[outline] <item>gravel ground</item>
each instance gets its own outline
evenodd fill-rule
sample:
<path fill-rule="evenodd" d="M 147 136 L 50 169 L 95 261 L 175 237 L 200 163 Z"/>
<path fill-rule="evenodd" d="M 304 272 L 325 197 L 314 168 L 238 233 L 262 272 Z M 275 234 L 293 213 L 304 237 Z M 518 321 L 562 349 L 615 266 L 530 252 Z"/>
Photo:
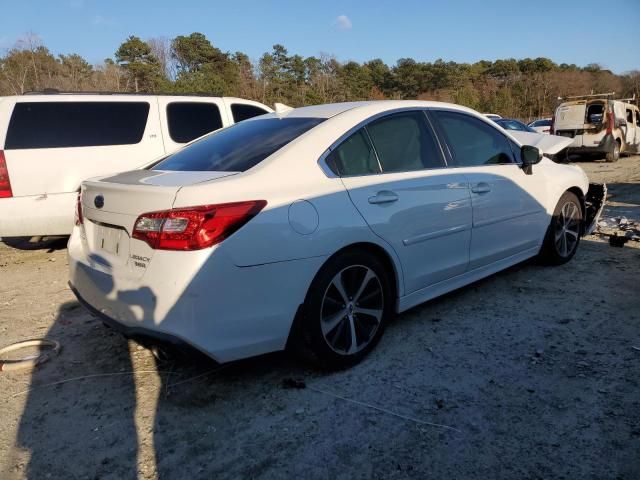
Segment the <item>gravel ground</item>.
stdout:
<path fill-rule="evenodd" d="M 402 314 L 390 325 L 378 347 L 363 363 L 349 370 L 330 374 L 317 371 L 285 354 L 276 354 L 221 367 L 199 357 L 190 363 L 157 363 L 149 351 L 123 339 L 86 313 L 68 291 L 64 243 L 24 250 L 0 244 L 0 346 L 30 337 L 51 337 L 63 343 L 61 355 L 30 373 L 0 373 L 0 478 L 297 478 L 314 479 L 390 478 L 567 479 L 640 479 L 640 299 L 638 292 L 640 249 L 637 241 L 615 249 L 599 236 L 586 237 L 572 263 L 551 269 L 529 261 Z M 611 202 L 605 214 L 640 219 L 640 156 L 621 159 L 617 164 L 580 163 L 594 181 L 610 182 Z"/>

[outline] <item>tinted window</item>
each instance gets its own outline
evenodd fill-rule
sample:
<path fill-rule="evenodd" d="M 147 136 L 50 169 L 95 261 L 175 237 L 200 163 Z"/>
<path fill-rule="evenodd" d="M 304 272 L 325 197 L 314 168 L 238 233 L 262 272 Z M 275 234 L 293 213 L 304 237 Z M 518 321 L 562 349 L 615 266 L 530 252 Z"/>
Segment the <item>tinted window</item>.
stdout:
<path fill-rule="evenodd" d="M 381 172 L 380 170 L 376 156 L 365 131 L 361 129 L 339 145 L 327 158 L 326 162 L 329 167 L 336 173 L 343 176 L 364 175 Z"/>
<path fill-rule="evenodd" d="M 640 111 L 635 110 L 637 111 L 635 113 L 636 121 L 636 125 L 639 126 L 640 126 Z"/>
<path fill-rule="evenodd" d="M 237 122 L 268 113 L 270 113 L 265 110 L 256 106 L 244 104 L 232 104 L 231 109 L 234 122 Z"/>
<path fill-rule="evenodd" d="M 167 108 L 168 124 L 169 133 L 172 140 L 177 143 L 187 143 L 195 139 L 222 127 L 222 121 L 219 109 L 214 103 L 190 102 L 174 102 L 168 104 Z"/>
<path fill-rule="evenodd" d="M 239 123 L 208 136 L 177 152 L 154 166 L 153 170 L 192 171 L 212 171 L 243 172 L 254 166 L 296 138 L 323 121 L 321 118 L 264 118 Z"/>
<path fill-rule="evenodd" d="M 484 122 L 469 115 L 454 112 L 440 111 L 434 113 L 438 120 L 456 166 L 475 166 L 508 163 L 513 163 L 513 156 L 507 138 L 494 128 Z"/>
<path fill-rule="evenodd" d="M 392 115 L 373 122 L 366 127 L 377 153 L 383 172 L 394 172 L 418 170 L 428 168 L 439 168 L 444 167 L 444 161 L 436 141 L 427 124 L 426 118 L 423 112 L 410 112 Z"/>
<path fill-rule="evenodd" d="M 632 124 L 633 122 L 633 112 L 631 109 L 627 109 L 626 112 L 627 118 L 627 122 Z"/>
<path fill-rule="evenodd" d="M 16 103 L 8 128 L 5 149 L 59 148 L 137 144 L 142 140 L 150 106 L 145 102 L 22 102 Z"/>

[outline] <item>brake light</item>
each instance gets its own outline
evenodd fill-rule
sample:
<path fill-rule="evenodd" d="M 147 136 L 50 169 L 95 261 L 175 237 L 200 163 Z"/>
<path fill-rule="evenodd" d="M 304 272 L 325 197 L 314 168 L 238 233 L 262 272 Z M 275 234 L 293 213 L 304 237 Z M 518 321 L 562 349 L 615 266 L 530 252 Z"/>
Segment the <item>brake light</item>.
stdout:
<path fill-rule="evenodd" d="M 249 201 L 175 209 L 163 211 L 146 213 L 139 216 L 135 224 L 132 236 L 149 244 L 153 249 L 168 250 L 197 250 L 207 248 L 219 243 L 234 233 L 254 217 L 266 206 L 267 202 L 263 200 Z"/>
<path fill-rule="evenodd" d="M 76 205 L 76 209 L 75 224 L 79 225 L 83 224 L 83 215 L 81 197 L 81 192 L 78 192 Z"/>
<path fill-rule="evenodd" d="M 612 134 L 614 126 L 614 116 L 613 112 L 609 111 L 607 115 L 607 134 Z"/>
<path fill-rule="evenodd" d="M 0 152 L 0 198 L 9 198 L 13 197 L 13 195 L 10 181 L 8 169 L 4 153 L 1 149 Z"/>

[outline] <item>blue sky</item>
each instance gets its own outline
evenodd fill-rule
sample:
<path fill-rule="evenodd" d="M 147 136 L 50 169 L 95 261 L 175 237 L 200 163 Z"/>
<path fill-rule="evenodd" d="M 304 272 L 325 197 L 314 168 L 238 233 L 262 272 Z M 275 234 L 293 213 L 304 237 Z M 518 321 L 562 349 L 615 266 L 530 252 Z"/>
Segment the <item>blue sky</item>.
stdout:
<path fill-rule="evenodd" d="M 204 33 L 215 45 L 225 51 L 244 51 L 254 60 L 276 43 L 284 44 L 290 52 L 306 56 L 324 53 L 332 54 L 342 61 L 350 60 L 363 61 L 379 57 L 391 65 L 400 57 L 412 57 L 420 61 L 432 61 L 438 58 L 460 62 L 473 62 L 481 59 L 547 57 L 559 63 L 599 63 L 617 73 L 640 68 L 640 0 L 618 0 L 609 4 L 600 0 L 510 0 L 422 0 L 366 1 L 332 0 L 314 1 L 172 0 L 139 1 L 135 0 L 1 0 L 2 28 L 0 32 L 0 49 L 10 48 L 20 36 L 30 31 L 40 36 L 44 44 L 54 53 L 79 53 L 92 63 L 111 57 L 121 42 L 129 35 L 134 34 L 144 39 L 163 36 L 168 38 L 197 31 Z"/>

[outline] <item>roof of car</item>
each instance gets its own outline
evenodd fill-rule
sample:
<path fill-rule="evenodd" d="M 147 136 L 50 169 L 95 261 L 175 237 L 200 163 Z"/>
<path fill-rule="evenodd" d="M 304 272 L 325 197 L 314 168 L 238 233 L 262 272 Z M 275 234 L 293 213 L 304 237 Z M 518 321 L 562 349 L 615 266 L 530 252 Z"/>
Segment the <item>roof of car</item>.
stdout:
<path fill-rule="evenodd" d="M 300 117 L 330 118 L 350 110 L 366 110 L 369 114 L 373 114 L 395 109 L 416 107 L 417 108 L 444 108 L 477 113 L 466 107 L 449 103 L 429 101 L 407 100 L 380 100 L 376 101 L 345 102 L 301 107 L 279 113 L 271 114 L 280 118 L 287 117 L 289 118 Z"/>

